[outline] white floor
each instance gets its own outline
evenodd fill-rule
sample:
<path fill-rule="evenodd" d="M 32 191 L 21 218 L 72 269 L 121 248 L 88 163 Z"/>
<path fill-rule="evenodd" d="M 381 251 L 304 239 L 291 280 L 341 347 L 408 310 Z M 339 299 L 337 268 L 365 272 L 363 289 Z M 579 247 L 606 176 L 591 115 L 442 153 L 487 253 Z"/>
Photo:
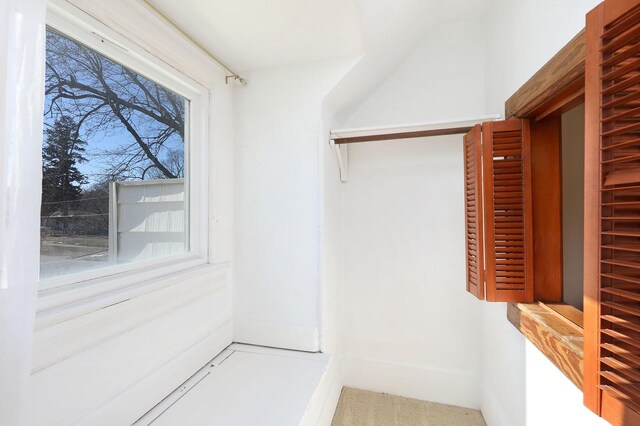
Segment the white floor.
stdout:
<path fill-rule="evenodd" d="M 201 425 L 248 426 L 296 426 L 301 419 L 327 365 L 328 358 L 324 355 L 235 344 L 229 347 L 204 367 L 183 385 L 145 415 L 135 425 L 171 426 L 182 425 L 197 426 Z"/>

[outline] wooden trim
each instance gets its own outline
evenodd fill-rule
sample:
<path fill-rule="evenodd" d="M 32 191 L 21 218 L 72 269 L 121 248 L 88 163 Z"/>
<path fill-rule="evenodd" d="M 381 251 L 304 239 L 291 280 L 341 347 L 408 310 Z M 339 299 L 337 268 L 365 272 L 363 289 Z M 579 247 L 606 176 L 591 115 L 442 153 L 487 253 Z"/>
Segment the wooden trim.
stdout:
<path fill-rule="evenodd" d="M 546 307 L 555 312 L 563 318 L 569 321 L 581 330 L 583 330 L 584 324 L 583 316 L 583 312 L 570 305 L 562 303 L 556 303 L 552 304 L 548 303 L 543 303 Z"/>
<path fill-rule="evenodd" d="M 561 121 L 560 117 L 552 116 L 539 121 L 533 122 L 531 126 L 531 179 L 533 235 L 533 271 L 535 300 L 543 302 L 562 302 L 563 296 L 562 206 L 562 200 Z"/>
<path fill-rule="evenodd" d="M 350 137 L 335 138 L 334 140 L 335 144 L 342 144 L 390 140 L 416 138 L 438 136 L 461 134 L 464 134 L 470 131 L 473 127 L 456 127 L 454 128 L 450 128 L 429 130 L 406 132 L 371 135 Z"/>
<path fill-rule="evenodd" d="M 600 48 L 602 3 L 586 15 L 586 36 L 590 49 L 587 53 L 586 59 L 585 104 L 585 157 L 584 180 L 584 333 L 584 404 L 596 414 L 600 415 L 599 362 L 600 351 L 599 342 L 600 307 L 599 276 L 599 244 L 600 164 L 599 138 L 600 132 Z"/>
<path fill-rule="evenodd" d="M 510 322 L 550 360 L 566 377 L 581 390 L 583 386 L 583 351 L 582 330 L 573 323 L 545 305 L 540 303 L 526 304 L 509 302 L 507 316 Z M 565 305 L 564 311 L 578 311 L 571 313 L 574 317 L 580 315 L 579 311 L 569 305 Z"/>
<path fill-rule="evenodd" d="M 584 79 L 586 42 L 585 31 L 584 28 L 531 78 L 505 102 L 505 117 L 532 117 L 537 116 L 546 109 L 545 115 L 549 114 L 549 104 L 557 101 L 559 94 L 565 104 L 579 96 L 584 84 L 578 83 Z M 567 94 L 567 88 L 571 89 Z"/>
<path fill-rule="evenodd" d="M 566 112 L 584 103 L 585 80 L 584 78 L 580 78 L 560 92 L 547 102 L 532 112 L 536 120 L 541 120 L 550 116 L 560 116 Z"/>

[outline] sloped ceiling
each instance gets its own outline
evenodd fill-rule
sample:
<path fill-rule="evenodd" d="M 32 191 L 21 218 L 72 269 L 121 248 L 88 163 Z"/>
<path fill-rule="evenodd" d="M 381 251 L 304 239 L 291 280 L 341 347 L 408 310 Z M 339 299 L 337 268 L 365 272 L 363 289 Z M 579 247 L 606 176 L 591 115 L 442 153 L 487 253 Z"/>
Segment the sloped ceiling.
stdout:
<path fill-rule="evenodd" d="M 392 50 L 416 35 L 425 32 L 435 21 L 455 18 L 460 15 L 481 14 L 483 0 L 241 0 L 150 0 L 151 3 L 224 61 L 231 67 L 241 72 L 257 69 L 332 58 L 363 54 L 372 49 L 386 48 Z"/>
<path fill-rule="evenodd" d="M 241 72 L 257 69 L 356 54 L 363 48 L 357 8 L 352 0 L 171 0 L 152 0 L 151 3 L 232 68 Z"/>

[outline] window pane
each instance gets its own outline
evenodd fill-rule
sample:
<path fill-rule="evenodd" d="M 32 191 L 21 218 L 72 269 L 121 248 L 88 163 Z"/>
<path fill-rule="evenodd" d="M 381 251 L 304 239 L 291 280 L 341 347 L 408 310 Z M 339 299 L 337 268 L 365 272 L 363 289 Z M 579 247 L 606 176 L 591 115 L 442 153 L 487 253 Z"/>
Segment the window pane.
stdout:
<path fill-rule="evenodd" d="M 41 279 L 46 279 L 187 252 L 187 224 L 185 186 L 185 125 L 188 106 L 187 99 L 83 45 L 49 28 L 46 43 L 46 96 L 42 163 L 41 250 Z"/>

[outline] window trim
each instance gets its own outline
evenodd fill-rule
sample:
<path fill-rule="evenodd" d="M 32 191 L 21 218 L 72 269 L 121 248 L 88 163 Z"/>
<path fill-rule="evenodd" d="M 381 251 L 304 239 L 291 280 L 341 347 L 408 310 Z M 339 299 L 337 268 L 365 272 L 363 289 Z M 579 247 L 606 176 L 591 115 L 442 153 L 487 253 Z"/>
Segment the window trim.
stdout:
<path fill-rule="evenodd" d="M 583 28 L 505 102 L 505 118 L 516 117 L 534 117 L 541 119 L 558 110 L 568 110 L 579 103 L 584 102 L 584 84 L 586 41 L 585 29 Z"/>
<path fill-rule="evenodd" d="M 188 233 L 189 248 L 186 253 L 76 274 L 70 276 L 39 281 L 38 296 L 38 315 L 44 311 L 62 313 L 66 306 L 94 302 L 96 298 L 105 298 L 124 289 L 143 286 L 151 280 L 179 272 L 188 272 L 209 263 L 208 218 L 210 205 L 208 201 L 209 181 L 208 163 L 210 126 L 211 91 L 170 65 L 162 57 L 152 54 L 120 32 L 115 31 L 94 17 L 67 2 L 54 0 L 47 4 L 47 26 L 74 40 L 164 86 L 189 100 L 188 121 L 185 149 L 185 169 Z"/>
<path fill-rule="evenodd" d="M 573 306 L 557 302 L 563 298 L 562 279 L 550 277 L 546 280 L 539 274 L 534 274 L 534 283 L 536 295 L 536 303 L 508 303 L 507 318 L 521 334 L 543 353 L 572 383 L 582 391 L 584 387 L 584 353 L 583 338 L 586 328 L 576 319 L 583 318 L 583 312 Z M 584 102 L 585 80 L 585 62 L 586 38 L 584 28 L 563 47 L 505 102 L 505 117 L 528 117 L 532 119 L 540 132 L 537 143 L 546 138 L 562 137 L 553 130 L 559 128 L 559 123 L 552 123 L 558 116 Z M 549 155 L 554 153 L 541 151 L 541 155 Z M 535 134 L 532 138 L 532 147 L 535 142 Z"/>
<path fill-rule="evenodd" d="M 585 29 L 582 29 L 508 99 L 505 103 L 505 117 L 526 117 L 531 119 L 533 123 L 532 149 L 539 148 L 540 144 L 550 138 L 561 138 L 560 133 L 556 134 L 560 127 L 560 122 L 554 123 L 562 114 L 584 103 L 585 79 L 585 58 L 586 44 Z M 541 274 L 534 272 L 535 300 L 539 301 L 556 303 L 562 301 L 562 277 L 551 276 L 547 273 Z M 546 160 L 557 154 L 547 149 L 536 153 L 541 159 Z M 561 267 L 555 258 L 555 263 L 546 267 L 553 270 Z M 534 257 L 538 254 L 534 249 Z M 536 241 L 539 235 L 534 235 Z M 552 243 L 552 247 L 558 243 Z M 543 261 L 549 262 L 548 258 Z"/>

